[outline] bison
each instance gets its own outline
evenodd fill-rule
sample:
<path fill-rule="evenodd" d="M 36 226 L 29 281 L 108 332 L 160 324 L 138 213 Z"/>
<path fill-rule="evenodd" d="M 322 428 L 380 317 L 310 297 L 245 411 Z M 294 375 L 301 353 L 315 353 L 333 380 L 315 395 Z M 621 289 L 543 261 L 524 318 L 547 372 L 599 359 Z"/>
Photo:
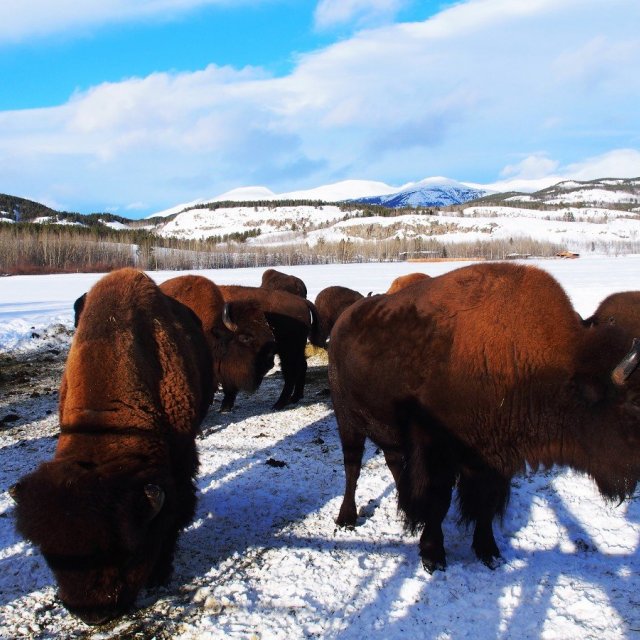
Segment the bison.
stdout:
<path fill-rule="evenodd" d="M 407 286 L 424 280 L 430 278 L 430 276 L 424 273 L 420 272 L 416 272 L 400 276 L 394 279 L 386 293 L 388 294 L 392 294 L 402 289 Z"/>
<path fill-rule="evenodd" d="M 274 366 L 276 343 L 272 332 L 259 306 L 255 301 L 243 300 L 226 303 L 218 286 L 207 278 L 196 275 L 185 275 L 169 279 L 160 285 L 160 289 L 192 309 L 200 319 L 213 359 L 214 390 L 221 384 L 225 392 L 220 411 L 230 411 L 239 389 L 251 394 L 259 387 L 265 374 Z"/>
<path fill-rule="evenodd" d="M 303 298 L 307 298 L 307 288 L 303 281 L 298 277 L 280 272 L 274 269 L 268 269 L 263 272 L 261 283 L 261 288 L 268 290 L 272 290 L 285 291 L 299 296 Z"/>
<path fill-rule="evenodd" d="M 171 574 L 174 550 L 180 530 L 192 520 L 196 502 L 194 479 L 198 464 L 195 434 L 212 400 L 211 359 L 199 321 L 190 309 L 163 293 L 151 279 L 141 272 L 127 267 L 105 276 L 89 291 L 67 359 L 60 389 L 59 413 L 60 433 L 54 457 L 20 480 L 9 490 L 16 503 L 16 530 L 39 547 L 55 577 L 64 607 L 87 623 L 100 624 L 125 612 L 134 602 L 140 588 L 164 583 Z"/>
<path fill-rule="evenodd" d="M 399 507 L 410 531 L 423 527 L 419 545 L 423 566 L 430 572 L 447 566 L 441 523 L 449 508 L 455 481 L 461 520 L 474 526 L 472 546 L 478 558 L 491 567 L 501 558 L 492 530 L 493 518 L 504 513 L 510 493 L 510 479 L 527 467 L 566 465 L 592 476 L 604 498 L 623 500 L 634 492 L 640 473 L 640 374 L 634 372 L 640 357 L 640 340 L 631 341 L 624 327 L 608 324 L 583 327 L 564 290 L 549 274 L 536 268 L 509 264 L 476 264 L 421 282 L 394 294 L 366 298 L 347 309 L 335 325 L 329 347 L 329 379 L 344 457 L 346 489 L 337 520 L 339 525 L 352 526 L 356 523 L 355 491 L 366 437 L 371 438 L 382 450 L 397 487 Z"/>
<path fill-rule="evenodd" d="M 307 367 L 305 352 L 307 338 L 311 337 L 313 342 L 318 328 L 318 316 L 314 305 L 310 301 L 284 291 L 266 290 L 261 288 L 231 285 L 221 285 L 220 289 L 226 302 L 250 301 L 258 304 L 265 316 L 274 334 L 284 381 L 284 386 L 280 395 L 273 408 L 278 410 L 297 402 L 303 397 Z M 227 400 L 228 391 L 222 387 L 225 392 L 225 402 L 233 404 L 233 400 Z"/>
<path fill-rule="evenodd" d="M 356 291 L 342 286 L 330 286 L 320 291 L 317 296 L 314 303 L 317 311 L 319 322 L 319 327 L 312 341 L 314 346 L 326 348 L 331 330 L 341 313 L 348 307 L 355 302 L 363 298 L 363 295 Z"/>

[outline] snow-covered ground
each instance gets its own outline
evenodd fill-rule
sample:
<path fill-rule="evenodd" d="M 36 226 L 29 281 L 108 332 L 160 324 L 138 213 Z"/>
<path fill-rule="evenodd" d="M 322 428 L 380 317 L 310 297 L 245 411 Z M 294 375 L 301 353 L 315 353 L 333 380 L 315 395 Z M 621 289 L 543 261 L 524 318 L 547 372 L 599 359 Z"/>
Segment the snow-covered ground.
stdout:
<path fill-rule="evenodd" d="M 512 496 L 504 521 L 493 528 L 506 562 L 492 572 L 474 558 L 469 533 L 457 527 L 454 507 L 444 525 L 449 567 L 430 576 L 421 568 L 416 537 L 404 533 L 397 513 L 393 480 L 375 446 L 368 447 L 356 498 L 362 514 L 355 530 L 339 530 L 334 523 L 343 491 L 341 452 L 327 387 L 325 362 L 321 355 L 311 357 L 306 399 L 299 405 L 276 414 L 269 409 L 280 391 L 280 376 L 272 373 L 254 396 L 240 396 L 237 407 L 230 415 L 209 411 L 198 442 L 201 460 L 197 519 L 180 537 L 172 582 L 165 588 L 140 594 L 138 611 L 105 628 L 89 628 L 68 614 L 55 598 L 55 583 L 40 554 L 14 532 L 12 503 L 5 489 L 54 453 L 57 428 L 55 387 L 31 389 L 28 375 L 19 390 L 2 387 L 0 406 L 0 638 L 341 638 L 415 638 L 604 639 L 635 638 L 640 634 L 639 583 L 640 503 L 637 496 L 619 506 L 603 502 L 590 479 L 564 468 L 529 474 L 514 481 Z M 100 278 L 99 274 L 0 277 L 0 356 L 30 356 L 67 349 L 72 322 L 72 302 Z M 565 286 L 578 312 L 588 316 L 610 292 L 639 288 L 640 256 L 609 258 L 599 256 L 572 260 L 529 261 L 551 272 Z M 465 263 L 443 262 L 284 267 L 280 270 L 303 277 L 312 300 L 323 287 L 339 283 L 367 293 L 384 291 L 396 276 L 415 271 L 438 275 Z M 259 284 L 262 269 L 200 271 L 218 283 Z M 159 282 L 177 273 L 150 273 Z M 48 355 L 33 366 L 46 368 Z"/>

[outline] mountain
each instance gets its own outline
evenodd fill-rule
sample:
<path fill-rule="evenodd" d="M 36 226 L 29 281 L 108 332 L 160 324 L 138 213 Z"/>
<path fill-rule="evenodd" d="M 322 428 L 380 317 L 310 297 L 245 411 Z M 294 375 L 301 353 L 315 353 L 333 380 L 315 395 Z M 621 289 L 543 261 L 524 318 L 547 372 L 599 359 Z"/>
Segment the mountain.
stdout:
<path fill-rule="evenodd" d="M 356 198 L 351 201 L 394 208 L 409 207 L 441 207 L 462 204 L 482 197 L 488 194 L 487 190 L 473 188 L 464 184 L 443 178 L 430 178 L 408 185 L 395 192 L 372 197 Z"/>

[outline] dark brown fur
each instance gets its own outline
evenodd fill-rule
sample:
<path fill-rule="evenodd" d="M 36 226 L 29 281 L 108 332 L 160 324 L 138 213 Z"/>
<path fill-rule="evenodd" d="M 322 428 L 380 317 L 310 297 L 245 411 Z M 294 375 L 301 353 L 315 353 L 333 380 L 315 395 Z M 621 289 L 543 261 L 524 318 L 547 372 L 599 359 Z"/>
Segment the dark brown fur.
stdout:
<path fill-rule="evenodd" d="M 162 293 L 149 277 L 133 269 L 121 269 L 102 278 L 88 293 L 67 360 L 60 391 L 59 415 L 61 432 L 53 460 L 46 462 L 13 487 L 18 531 L 39 547 L 57 579 L 60 598 L 67 608 L 88 623 L 97 624 L 123 613 L 132 605 L 141 587 L 162 583 L 170 576 L 175 544 L 180 530 L 192 520 L 196 502 L 194 478 L 197 469 L 196 432 L 212 400 L 211 360 L 198 319 L 188 308 Z"/>
<path fill-rule="evenodd" d="M 632 374 L 624 385 L 613 384 L 611 373 L 631 347 L 628 332 L 610 324 L 584 328 L 560 285 L 546 273 L 534 268 L 508 264 L 477 264 L 419 283 L 393 294 L 364 299 L 346 310 L 334 327 L 329 348 L 329 377 L 344 455 L 347 488 L 337 521 L 342 525 L 356 524 L 355 490 L 366 436 L 381 448 L 398 487 L 399 505 L 411 530 L 424 526 L 419 547 L 425 568 L 431 571 L 446 566 L 441 523 L 448 510 L 456 480 L 461 519 L 474 525 L 473 547 L 478 557 L 491 566 L 499 556 L 492 529 L 492 520 L 506 509 L 512 476 L 529 466 L 568 465 L 593 477 L 604 497 L 621 499 L 633 492 L 640 474 L 640 371 Z"/>
<path fill-rule="evenodd" d="M 252 393 L 259 387 L 265 374 L 274 366 L 274 358 L 276 347 L 274 336 L 258 304 L 252 301 L 237 301 L 228 303 L 228 311 L 231 321 L 235 326 L 232 331 L 223 321 L 223 313 L 225 301 L 219 287 L 209 279 L 196 275 L 184 275 L 165 281 L 160 287 L 162 291 L 178 300 L 193 310 L 200 319 L 213 358 L 214 390 L 220 383 L 225 391 L 225 399 L 220 407 L 222 412 L 230 409 L 239 390 Z"/>
<path fill-rule="evenodd" d="M 310 301 L 284 291 L 270 290 L 254 287 L 232 286 L 220 286 L 225 301 L 229 302 L 250 301 L 258 304 L 265 316 L 274 334 L 284 381 L 284 386 L 279 398 L 274 405 L 274 409 L 281 409 L 290 404 L 298 402 L 303 396 L 307 367 L 305 349 L 308 336 L 314 336 L 318 327 L 318 319 L 315 307 Z"/>
<path fill-rule="evenodd" d="M 329 338 L 331 330 L 341 313 L 348 307 L 355 302 L 363 298 L 363 295 L 356 291 L 342 286 L 330 286 L 320 291 L 317 296 L 314 303 L 317 310 L 319 321 L 319 329 L 314 338 L 313 344 L 319 347 L 326 348 L 326 343 Z"/>
<path fill-rule="evenodd" d="M 307 288 L 303 281 L 298 277 L 280 272 L 274 269 L 267 269 L 263 274 L 261 282 L 261 287 L 268 290 L 276 290 L 285 291 L 299 296 L 303 298 L 307 298 Z"/>

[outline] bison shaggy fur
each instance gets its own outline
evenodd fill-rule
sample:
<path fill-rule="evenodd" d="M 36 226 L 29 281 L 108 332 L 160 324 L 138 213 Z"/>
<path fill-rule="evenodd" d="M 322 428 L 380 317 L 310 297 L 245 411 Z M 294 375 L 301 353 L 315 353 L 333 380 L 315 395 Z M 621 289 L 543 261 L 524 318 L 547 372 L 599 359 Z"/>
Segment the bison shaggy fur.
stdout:
<path fill-rule="evenodd" d="M 352 526 L 356 523 L 355 491 L 366 437 L 371 439 L 382 449 L 397 486 L 399 506 L 411 531 L 422 527 L 419 550 L 426 570 L 444 569 L 446 562 L 441 523 L 450 506 L 455 483 L 461 520 L 474 526 L 472 545 L 477 557 L 492 567 L 500 556 L 493 534 L 492 520 L 506 509 L 512 477 L 529 466 L 567 465 L 592 476 L 604 497 L 617 500 L 631 495 L 640 476 L 640 373 L 634 371 L 639 359 L 638 346 L 620 326 L 605 324 L 583 327 L 562 287 L 546 271 L 513 264 L 476 264 L 421 282 L 394 294 L 367 298 L 348 308 L 335 325 L 329 347 L 329 378 L 344 456 L 346 488 L 337 523 Z"/>
<path fill-rule="evenodd" d="M 128 267 L 105 276 L 88 292 L 67 360 L 61 384 L 59 409 L 60 433 L 54 458 L 20 480 L 10 491 L 16 503 L 16 525 L 19 532 L 40 548 L 56 579 L 62 604 L 87 623 L 97 624 L 122 614 L 133 604 L 140 588 L 165 582 L 170 576 L 175 545 L 180 530 L 192 520 L 196 503 L 195 476 L 198 462 L 194 436 L 212 400 L 211 359 L 198 318 L 186 307 L 163 293 L 147 275 Z"/>

